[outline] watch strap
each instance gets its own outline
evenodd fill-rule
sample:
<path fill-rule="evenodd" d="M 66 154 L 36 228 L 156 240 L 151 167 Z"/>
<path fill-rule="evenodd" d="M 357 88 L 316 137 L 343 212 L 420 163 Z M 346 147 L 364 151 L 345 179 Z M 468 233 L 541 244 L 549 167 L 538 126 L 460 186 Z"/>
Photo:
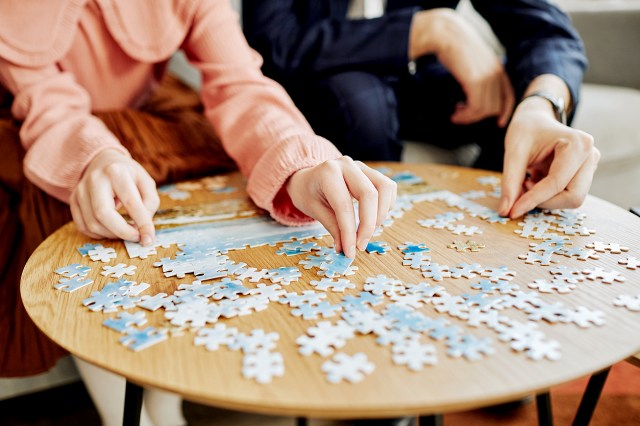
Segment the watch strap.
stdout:
<path fill-rule="evenodd" d="M 521 102 L 528 98 L 533 97 L 539 97 L 545 99 L 550 102 L 557 120 L 563 124 L 567 126 L 567 114 L 566 107 L 564 99 L 555 96 L 550 93 L 542 91 L 534 91 L 523 98 Z"/>

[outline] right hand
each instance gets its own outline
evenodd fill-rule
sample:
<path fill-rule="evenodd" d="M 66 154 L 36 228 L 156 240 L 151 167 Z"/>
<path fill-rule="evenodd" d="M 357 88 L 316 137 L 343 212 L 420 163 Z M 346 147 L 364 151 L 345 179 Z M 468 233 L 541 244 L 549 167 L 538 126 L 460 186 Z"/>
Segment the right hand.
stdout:
<path fill-rule="evenodd" d="M 361 162 L 352 160 L 348 155 L 338 159 L 326 161 L 316 166 L 302 169 L 294 173 L 287 182 L 287 190 L 294 206 L 304 213 L 320 222 L 332 234 L 336 251 L 343 252 L 347 257 L 355 258 L 357 248 L 362 251 L 366 249 L 367 245 L 377 226 L 380 226 L 395 203 L 398 186 L 392 180 Z M 359 201 L 359 224 L 356 225 L 352 197 Z"/>
<path fill-rule="evenodd" d="M 143 245 L 148 245 L 154 242 L 155 232 L 152 218 L 159 206 L 159 198 L 154 181 L 142 166 L 134 160 L 113 149 L 106 149 L 98 154 L 88 165 L 70 199 L 70 206 L 73 219 L 80 231 L 93 238 L 116 238 L 139 242 Z M 135 223 L 129 224 L 117 210 L 121 205 Z"/>
<path fill-rule="evenodd" d="M 511 83 L 498 57 L 488 44 L 483 41 L 481 36 L 459 13 L 445 8 L 417 12 L 414 16 L 410 32 L 409 57 L 414 59 L 427 54 L 435 54 L 443 66 L 448 70 L 461 86 L 466 96 L 466 101 L 457 105 L 456 110 L 451 117 L 452 123 L 463 125 L 471 124 L 496 115 L 498 127 L 506 127 L 514 107 L 515 97 Z"/>

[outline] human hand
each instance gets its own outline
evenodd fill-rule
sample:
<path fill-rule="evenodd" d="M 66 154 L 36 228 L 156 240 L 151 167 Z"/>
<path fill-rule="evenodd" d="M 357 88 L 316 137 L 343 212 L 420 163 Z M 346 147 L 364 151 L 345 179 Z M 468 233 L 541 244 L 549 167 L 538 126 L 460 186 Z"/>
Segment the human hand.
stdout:
<path fill-rule="evenodd" d="M 409 57 L 413 59 L 428 54 L 435 54 L 440 62 L 453 76 L 461 86 L 466 96 L 466 101 L 457 105 L 451 117 L 452 123 L 463 125 L 471 124 L 492 116 L 497 116 L 497 124 L 501 127 L 506 126 L 511 115 L 515 100 L 513 88 L 501 62 L 496 54 L 475 29 L 458 13 L 449 9 L 437 9 L 418 12 L 414 15 L 410 32 Z"/>
<path fill-rule="evenodd" d="M 356 247 L 361 250 L 365 249 L 376 227 L 381 225 L 390 209 L 394 205 L 397 191 L 396 183 L 377 171 L 358 161 L 353 161 L 348 155 L 338 159 L 326 161 L 316 166 L 300 170 L 292 175 L 287 183 L 287 190 L 294 206 L 304 213 L 322 223 L 334 239 L 335 248 L 337 252 L 343 251 L 346 256 L 353 258 L 356 253 Z M 352 197 L 359 201 L 359 224 L 356 231 L 355 215 Z"/>
<path fill-rule="evenodd" d="M 155 234 L 152 218 L 159 205 L 159 198 L 154 181 L 139 163 L 115 150 L 108 149 L 99 153 L 88 165 L 79 183 L 71 195 L 70 206 L 73 219 L 80 231 L 93 238 L 119 238 L 131 241 L 138 241 L 143 245 L 148 245 L 153 242 Z M 134 221 L 133 225 L 127 223 L 117 210 L 121 205 Z"/>
<path fill-rule="evenodd" d="M 565 126 L 557 121 L 554 116 L 548 101 L 541 98 L 529 98 L 522 101 L 514 113 L 505 138 L 505 154 L 501 201 L 499 207 L 499 214 L 513 218 L 519 217 L 536 207 L 547 208 L 577 208 L 582 204 L 589 190 L 600 157 L 600 153 L 594 145 L 593 137 L 585 132 Z"/>

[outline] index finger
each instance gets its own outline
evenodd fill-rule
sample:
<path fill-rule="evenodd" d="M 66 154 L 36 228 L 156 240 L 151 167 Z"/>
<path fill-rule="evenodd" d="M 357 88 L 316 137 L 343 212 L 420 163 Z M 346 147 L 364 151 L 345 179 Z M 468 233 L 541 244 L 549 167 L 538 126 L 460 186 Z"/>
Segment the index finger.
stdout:
<path fill-rule="evenodd" d="M 103 181 L 96 184 L 90 194 L 91 209 L 93 210 L 95 219 L 105 228 L 119 238 L 126 240 L 135 241 L 140 238 L 137 230 L 126 222 L 116 209 L 114 198 L 114 192 L 112 186 L 108 181 Z"/>
<path fill-rule="evenodd" d="M 586 160 L 585 155 L 578 155 L 572 147 L 570 142 L 566 140 L 560 140 L 557 144 L 554 150 L 554 157 L 550 167 L 548 175 L 539 181 L 514 204 L 511 214 L 512 217 L 517 217 L 525 213 L 555 196 L 566 188 Z"/>
<path fill-rule="evenodd" d="M 148 236 L 149 240 L 140 242 L 144 244 L 151 244 L 155 235 L 155 230 L 152 219 L 153 215 L 145 206 L 142 200 L 142 197 L 133 179 L 129 174 L 125 173 L 113 177 L 113 189 L 115 194 L 129 215 L 133 220 L 139 232 L 139 240 L 142 240 L 142 236 Z"/>
<path fill-rule="evenodd" d="M 522 186 L 524 182 L 529 159 L 528 158 L 529 153 L 526 144 L 516 143 L 506 147 L 503 167 L 502 190 L 501 200 L 498 211 L 501 216 L 508 216 L 514 204 L 519 197 L 522 190 Z"/>
<path fill-rule="evenodd" d="M 349 191 L 358 202 L 359 206 L 358 210 L 359 216 L 359 222 L 357 231 L 356 244 L 360 250 L 364 250 L 375 229 L 378 215 L 378 192 L 376 188 L 368 177 L 355 163 L 351 163 L 345 168 L 344 173 L 345 182 Z"/>

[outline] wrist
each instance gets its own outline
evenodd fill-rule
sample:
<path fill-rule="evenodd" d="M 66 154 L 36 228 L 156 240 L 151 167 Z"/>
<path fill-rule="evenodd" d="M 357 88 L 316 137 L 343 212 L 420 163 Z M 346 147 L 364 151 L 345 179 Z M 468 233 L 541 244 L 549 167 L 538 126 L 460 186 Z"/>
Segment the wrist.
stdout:
<path fill-rule="evenodd" d="M 514 115 L 518 114 L 519 112 L 541 114 L 549 117 L 555 119 L 555 112 L 551 103 L 545 99 L 540 97 L 527 97 L 520 102 L 515 110 Z"/>

